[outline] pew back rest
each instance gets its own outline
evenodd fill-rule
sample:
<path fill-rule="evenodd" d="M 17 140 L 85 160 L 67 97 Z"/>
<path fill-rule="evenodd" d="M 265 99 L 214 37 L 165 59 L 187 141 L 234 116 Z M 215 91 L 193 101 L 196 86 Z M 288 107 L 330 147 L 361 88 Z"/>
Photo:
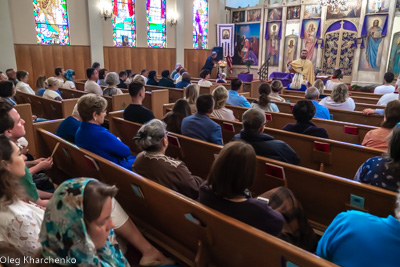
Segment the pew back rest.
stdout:
<path fill-rule="evenodd" d="M 351 179 L 353 178 L 359 167 L 363 163 L 369 158 L 382 155 L 382 151 L 357 145 L 334 140 L 321 138 L 295 133 L 273 128 L 265 127 L 264 132 L 265 133 L 272 136 L 277 140 L 281 140 L 287 143 L 297 154 L 301 160 L 300 165 L 315 170 L 320 170 L 322 162 L 324 165 L 324 172 Z M 234 135 L 239 133 L 243 126 L 241 122 L 236 122 L 213 118 L 221 127 L 224 143 L 231 141 Z M 327 153 L 315 150 L 315 143 L 318 142 L 328 144 L 330 151 Z M 234 131 L 230 131 L 232 127 Z"/>
<path fill-rule="evenodd" d="M 37 133 L 42 139 L 48 141 L 44 144 L 50 151 L 57 141 L 67 151 L 83 160 L 88 156 L 96 162 L 100 170 L 98 179 L 109 184 L 115 184 L 120 190 L 117 198 L 123 207 L 134 220 L 138 224 L 146 229 L 145 235 L 155 241 L 159 241 L 164 248 L 172 252 L 188 265 L 205 266 L 213 265 L 218 266 L 278 266 L 288 261 L 299 266 L 337 266 L 276 238 L 243 223 L 215 211 L 132 172 L 126 170 L 100 157 L 67 142 L 40 128 Z M 78 168 L 72 168 L 71 161 L 61 161 L 65 169 L 71 169 L 75 172 L 72 177 L 85 176 Z M 61 154 L 63 150 L 59 150 L 56 154 Z M 245 242 L 246 246 L 237 245 Z M 164 206 L 168 202 L 168 207 Z"/>
<path fill-rule="evenodd" d="M 323 119 L 313 118 L 312 121 L 316 126 L 323 128 L 327 131 L 330 139 L 346 142 L 357 144 L 361 144 L 366 134 L 371 130 L 377 129 L 377 127 L 363 124 L 352 123 L 348 122 L 332 120 L 327 120 Z M 296 123 L 296 121 L 291 113 L 284 113 L 280 110 L 282 112 L 265 112 L 271 115 L 272 120 L 267 122 L 267 127 L 272 128 L 279 129 L 283 129 L 283 127 L 290 123 Z M 232 106 L 228 107 L 233 110 L 235 115 L 241 121 L 243 113 L 248 109 Z M 356 128 L 356 133 L 349 134 L 345 130 L 349 127 Z M 282 103 L 282 106 L 286 107 L 290 110 L 290 103 Z"/>

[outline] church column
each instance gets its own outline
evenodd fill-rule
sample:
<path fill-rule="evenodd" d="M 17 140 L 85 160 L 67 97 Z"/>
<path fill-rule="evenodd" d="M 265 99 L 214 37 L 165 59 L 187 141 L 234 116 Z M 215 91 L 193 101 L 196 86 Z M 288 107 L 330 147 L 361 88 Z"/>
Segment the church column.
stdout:
<path fill-rule="evenodd" d="M 326 22 L 326 16 L 327 12 L 321 10 L 320 29 L 320 34 L 321 34 L 319 38 L 323 40 L 324 40 L 325 31 L 326 31 L 325 27 L 325 23 L 322 22 Z M 322 41 L 317 40 L 318 45 L 317 50 L 317 55 L 316 66 L 314 66 L 315 68 L 317 67 L 321 69 L 322 69 L 322 63 L 323 53 L 322 55 L 323 49 L 322 51 L 321 45 Z M 326 7 L 322 7 L 326 9 L 328 8 Z"/>
<path fill-rule="evenodd" d="M 282 13 L 281 33 L 281 38 L 279 41 L 280 45 L 279 50 L 279 63 L 278 70 L 284 72 L 285 72 L 284 60 L 284 56 L 285 50 L 284 51 L 285 45 L 286 28 L 287 16 L 287 7 L 283 7 L 282 11 L 283 15 Z"/>
<path fill-rule="evenodd" d="M 88 8 L 88 12 L 89 32 L 90 50 L 92 63 L 95 62 L 99 62 L 102 67 L 104 66 L 103 38 L 102 23 L 102 19 L 100 15 L 100 12 L 98 8 L 99 0 L 87 0 Z"/>
<path fill-rule="evenodd" d="M 8 0 L 0 0 L 0 6 L 2 7 L 0 10 L 0 37 L 1 35 L 0 42 L 0 50 L 2 51 L 0 63 L 0 70 L 4 72 L 9 68 L 17 68 L 15 53 L 14 46 L 14 42 L 12 30 L 11 19 L 9 5 Z"/>
<path fill-rule="evenodd" d="M 351 82 L 353 82 L 357 83 L 359 79 L 358 74 L 360 61 L 361 55 L 361 41 L 359 45 L 357 42 L 357 50 L 356 48 L 353 64 Z M 360 16 L 360 21 L 358 27 L 358 36 L 361 36 L 362 28 L 364 20 L 365 15 L 366 13 L 366 9 L 367 1 L 363 1 L 362 4 Z"/>
<path fill-rule="evenodd" d="M 184 23 L 185 15 L 185 2 L 187 1 L 181 0 L 176 0 L 176 12 L 178 15 L 178 21 L 176 25 L 176 63 L 180 63 L 184 66 L 184 37 L 185 21 Z M 187 14 L 190 15 L 192 14 Z"/>

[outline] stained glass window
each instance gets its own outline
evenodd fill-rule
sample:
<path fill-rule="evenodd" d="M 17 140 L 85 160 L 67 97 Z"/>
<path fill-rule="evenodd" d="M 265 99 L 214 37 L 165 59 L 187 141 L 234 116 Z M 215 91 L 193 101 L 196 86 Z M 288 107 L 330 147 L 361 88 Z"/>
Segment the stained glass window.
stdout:
<path fill-rule="evenodd" d="M 166 16 L 165 12 L 166 8 L 166 0 L 147 0 L 147 8 L 146 6 L 147 14 L 147 43 L 148 47 L 157 48 L 166 48 Z"/>
<path fill-rule="evenodd" d="M 113 42 L 114 46 L 118 46 L 135 47 L 136 45 L 136 35 L 135 12 L 135 0 L 112 0 L 113 10 L 114 15 L 112 20 L 113 30 Z"/>
<path fill-rule="evenodd" d="M 67 11 L 66 0 L 33 0 L 33 5 L 37 36 L 37 43 L 45 45 L 55 44 L 64 45 L 70 45 L 69 28 L 69 24 L 68 20 Z"/>
<path fill-rule="evenodd" d="M 196 49 L 207 49 L 208 26 L 208 0 L 193 0 L 193 47 Z"/>

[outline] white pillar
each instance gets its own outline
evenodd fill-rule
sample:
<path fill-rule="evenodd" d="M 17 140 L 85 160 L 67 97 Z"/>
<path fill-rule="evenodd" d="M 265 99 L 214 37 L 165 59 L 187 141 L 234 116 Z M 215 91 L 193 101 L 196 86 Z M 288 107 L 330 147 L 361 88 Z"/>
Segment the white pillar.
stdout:
<path fill-rule="evenodd" d="M 97 0 L 87 0 L 88 7 L 88 11 L 89 33 L 90 48 L 91 58 L 91 62 L 99 62 L 102 67 L 104 67 L 104 59 L 103 42 L 102 19 L 100 15 L 100 11 L 98 7 L 99 1 Z"/>
<path fill-rule="evenodd" d="M 8 0 L 0 0 L 0 26 L 1 24 L 0 31 L 0 47 L 1 55 L 0 66 L 0 70 L 4 72 L 9 68 L 17 68 L 15 53 L 14 44 L 12 29 L 10 12 Z"/>
<path fill-rule="evenodd" d="M 281 26 L 281 38 L 279 41 L 280 44 L 279 49 L 279 59 L 278 70 L 284 72 L 286 67 L 284 62 L 285 44 L 286 31 L 287 13 L 287 7 L 283 7 L 282 21 Z"/>
<path fill-rule="evenodd" d="M 184 21 L 185 17 L 185 10 L 184 6 L 186 1 L 182 0 L 176 0 L 176 11 L 178 15 L 179 16 L 178 21 L 175 27 L 176 27 L 176 63 L 181 63 L 183 66 L 184 62 L 184 31 L 185 25 Z M 187 15 L 191 15 L 191 12 L 190 14 Z"/>

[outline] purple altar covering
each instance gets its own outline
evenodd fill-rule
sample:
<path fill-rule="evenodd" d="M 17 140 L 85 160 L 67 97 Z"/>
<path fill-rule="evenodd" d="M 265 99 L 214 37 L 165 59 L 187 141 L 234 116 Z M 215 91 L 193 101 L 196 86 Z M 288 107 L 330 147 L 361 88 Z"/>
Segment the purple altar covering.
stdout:
<path fill-rule="evenodd" d="M 287 87 L 291 82 L 293 77 L 294 77 L 294 74 L 290 73 L 278 72 L 273 72 L 269 75 L 269 79 L 276 80 L 280 80 L 282 83 L 283 87 Z"/>
<path fill-rule="evenodd" d="M 249 82 L 253 81 L 253 74 L 241 73 L 239 74 L 238 75 L 238 79 L 239 79 L 243 82 Z"/>

